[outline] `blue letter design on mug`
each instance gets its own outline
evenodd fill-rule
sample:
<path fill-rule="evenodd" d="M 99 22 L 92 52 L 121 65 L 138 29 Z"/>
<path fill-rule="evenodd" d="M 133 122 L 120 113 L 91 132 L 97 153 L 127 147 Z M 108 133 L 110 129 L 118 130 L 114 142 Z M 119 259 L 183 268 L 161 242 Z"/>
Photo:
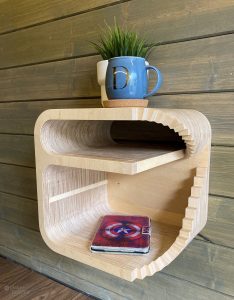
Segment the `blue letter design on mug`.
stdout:
<path fill-rule="evenodd" d="M 162 83 L 162 76 L 160 71 L 156 67 L 145 64 L 145 59 L 140 57 L 122 56 L 124 57 L 119 57 L 111 58 L 108 62 L 107 72 L 106 77 L 106 89 L 107 95 L 109 99 L 142 99 L 149 96 L 155 94 L 160 87 Z M 148 93 L 148 80 L 147 71 L 152 70 L 156 72 L 157 76 L 157 81 L 152 91 Z"/>

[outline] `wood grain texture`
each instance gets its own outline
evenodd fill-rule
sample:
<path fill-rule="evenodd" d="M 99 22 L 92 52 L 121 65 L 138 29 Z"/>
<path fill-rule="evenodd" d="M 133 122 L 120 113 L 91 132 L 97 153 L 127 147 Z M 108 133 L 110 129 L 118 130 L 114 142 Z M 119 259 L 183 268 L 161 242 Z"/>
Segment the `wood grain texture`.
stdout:
<path fill-rule="evenodd" d="M 30 134 L 32 135 L 34 131 L 34 127 L 36 120 L 40 114 L 45 110 L 53 108 L 79 108 L 86 107 L 84 108 L 100 107 L 101 103 L 100 99 L 80 99 L 68 100 L 64 100 L 42 101 L 31 101 L 15 103 L 0 103 L 0 133 Z"/>
<path fill-rule="evenodd" d="M 58 98 L 85 97 L 96 96 L 100 94 L 99 87 L 96 78 L 96 63 L 98 60 L 98 56 L 91 57 L 87 57 L 44 64 L 18 68 L 17 69 L 1 70 L 0 73 L 0 77 L 1 81 L 0 86 L 0 93 L 1 101 L 9 101 Z"/>
<path fill-rule="evenodd" d="M 21 300 L 38 298 L 45 299 L 54 299 L 57 297 L 62 300 L 62 299 L 77 300 L 89 300 L 94 299 L 81 293 L 77 292 L 54 281 L 42 275 L 24 267 L 3 258 L 0 258 L 0 295 L 1 299 L 10 300 L 17 299 Z M 4 268 L 3 270 L 2 265 Z"/>
<path fill-rule="evenodd" d="M 8 256 L 31 268 L 47 274 L 50 276 L 98 297 L 105 300 L 111 299 L 116 300 L 122 299 L 141 300 L 155 299 L 158 300 L 164 299 L 189 300 L 194 300 L 194 294 L 200 300 L 214 299 L 217 300 L 228 300 L 233 298 L 224 293 L 234 294 L 232 282 L 232 268 L 231 260 L 233 256 L 233 251 L 229 249 L 209 244 L 209 243 L 198 241 L 194 241 L 190 244 L 189 249 L 184 251 L 184 256 L 183 261 L 179 264 L 175 261 L 172 272 L 175 273 L 176 268 L 178 273 L 183 274 L 183 270 L 189 262 L 191 267 L 184 281 L 168 274 L 159 273 L 142 281 L 137 281 L 130 283 L 67 258 L 61 256 L 51 251 L 43 242 L 39 233 L 4 221 L 0 221 L 0 253 Z M 205 261 L 204 265 L 200 263 L 194 264 L 193 259 L 197 262 L 200 258 L 196 253 L 213 261 L 210 268 Z M 17 236 L 21 236 L 21 240 L 16 240 Z M 192 280 L 200 283 L 194 285 Z M 215 288 L 222 293 L 214 291 Z M 201 272 L 203 280 L 201 283 Z M 215 278 L 220 280 L 215 282 Z M 8 245 L 7 249 L 4 245 Z M 210 287 L 209 289 L 204 287 Z"/>
<path fill-rule="evenodd" d="M 1 51 L 0 68 L 53 60 L 59 60 L 70 57 L 88 55 L 96 52 L 89 41 L 96 41 L 100 31 L 99 27 L 104 27 L 104 20 L 110 24 L 114 23 L 114 17 L 122 24 L 126 24 L 131 28 L 133 27 L 140 33 L 147 37 L 150 43 L 164 43 L 203 36 L 219 34 L 225 32 L 233 31 L 233 22 L 234 6 L 232 2 L 227 0 L 209 1 L 194 1 L 179 0 L 171 2 L 170 0 L 160 1 L 145 0 L 147 1 L 136 0 L 112 6 L 49 23 L 24 30 L 11 33 L 0 37 Z M 92 1 L 88 1 L 82 0 L 81 4 L 77 4 L 74 0 L 70 0 L 68 4 L 63 4 L 58 0 L 54 0 L 48 4 L 45 0 L 38 5 L 29 4 L 27 0 L 25 7 L 29 6 L 26 13 L 21 11 L 22 16 L 21 20 L 27 22 L 30 17 L 30 13 L 34 8 L 34 12 L 31 16 L 32 20 L 36 15 L 41 18 L 40 12 L 48 15 L 52 14 L 56 15 L 66 15 L 69 10 L 82 10 L 85 6 L 93 7 L 108 3 L 106 0 Z M 9 22 L 5 23 L 10 12 L 5 12 L 3 7 L 3 24 L 9 24 L 14 27 L 14 22 L 17 22 L 17 16 L 14 16 L 13 22 Z M 23 6 L 20 2 L 16 7 L 12 14 L 16 13 Z M 5 4 L 6 10 L 11 5 Z"/>
<path fill-rule="evenodd" d="M 148 105 L 148 100 L 144 99 L 126 99 L 122 99 L 118 100 L 117 99 L 110 101 L 108 100 L 102 101 L 102 104 L 104 108 L 110 108 L 127 107 L 147 107 Z M 102 87 L 101 88 L 102 90 Z"/>
<path fill-rule="evenodd" d="M 210 239 L 213 243 L 229 247 L 234 248 L 234 234 L 233 236 L 234 228 L 234 221 L 233 217 L 234 209 L 234 199 L 220 197 L 210 196 L 209 199 L 208 217 L 208 221 L 205 227 L 202 231 L 201 234 L 205 236 L 206 238 Z"/>
<path fill-rule="evenodd" d="M 195 240 L 178 258 L 178 259 L 168 266 L 163 272 L 177 277 L 185 280 L 189 278 L 193 282 L 203 286 L 205 282 L 207 287 L 208 287 L 234 296 L 233 286 L 231 288 L 232 282 L 232 275 L 234 271 L 234 265 L 229 263 L 234 260 L 234 250 L 220 246 L 218 246 L 208 243 L 208 244 L 201 241 Z M 189 264 L 192 268 L 187 268 Z"/>
<path fill-rule="evenodd" d="M 7 193 L 0 192 L 0 206 L 1 208 L 0 213 L 0 217 L 2 220 L 6 220 L 13 223 L 18 224 L 31 229 L 39 231 L 38 216 L 38 206 L 37 201 L 32 200 L 10 194 L 5 194 Z"/>
<path fill-rule="evenodd" d="M 213 147 L 213 151 L 211 157 L 211 166 L 210 189 L 210 193 L 214 194 L 215 195 L 220 195 L 230 197 L 234 197 L 234 183 L 233 185 L 234 179 L 234 147 L 220 147 L 216 146 L 218 147 Z"/>
<path fill-rule="evenodd" d="M 3 163 L 8 163 L 16 165 L 20 165 L 24 166 L 33 167 L 35 166 L 35 158 L 33 141 L 32 136 L 20 135 L 16 135 L 0 134 L 0 162 Z"/>
<path fill-rule="evenodd" d="M 36 177 L 35 170 L 34 168 L 24 167 L 12 165 L 4 164 L 0 164 L 0 191 L 2 192 L 11 193 L 15 195 L 21 196 L 29 198 L 36 199 Z"/>
<path fill-rule="evenodd" d="M 205 38 L 204 39 L 189 41 L 156 47 L 151 53 L 149 59 L 149 63 L 158 66 L 164 76 L 164 82 L 162 88 L 160 89 L 160 93 L 179 93 L 191 91 L 196 92 L 203 92 L 229 90 L 233 90 L 234 77 L 233 56 L 232 52 L 230 50 L 234 45 L 234 34 L 217 37 Z"/>
<path fill-rule="evenodd" d="M 79 14 L 89 10 L 94 9 L 107 4 L 114 3 L 120 1 L 112 0 L 91 0 L 87 1 L 83 0 L 79 0 L 79 2 L 75 0 L 68 0 L 64 1 L 60 0 L 33 0 L 35 1 L 28 0 L 24 1 L 20 0 L 16 1 L 12 0 L 8 0 L 6 1 L 0 1 L 0 33 L 16 30 L 25 27 L 44 22 L 67 16 L 73 14 Z"/>
<path fill-rule="evenodd" d="M 233 90 L 234 79 L 233 60 L 233 56 L 231 50 L 234 45 L 234 34 L 202 39 L 160 46 L 153 49 L 149 59 L 150 63 L 159 67 L 164 76 L 164 83 L 159 93 L 207 92 L 212 91 Z M 93 97 L 100 96 L 100 88 L 98 85 L 96 75 L 96 64 L 100 57 L 98 56 L 86 57 L 17 68 L 4 70 L 0 70 L 0 98 L 2 102 L 23 100 L 79 97 Z"/>

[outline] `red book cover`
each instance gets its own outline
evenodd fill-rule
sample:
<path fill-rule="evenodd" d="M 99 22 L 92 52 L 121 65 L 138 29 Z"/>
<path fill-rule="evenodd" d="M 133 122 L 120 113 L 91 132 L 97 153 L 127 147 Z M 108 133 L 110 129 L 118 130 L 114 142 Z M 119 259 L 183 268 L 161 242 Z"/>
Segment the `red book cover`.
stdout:
<path fill-rule="evenodd" d="M 134 216 L 112 215 L 107 215 L 103 217 L 103 218 L 100 226 L 94 238 L 90 249 L 94 252 L 102 252 L 133 253 L 137 254 L 138 253 L 148 253 L 150 245 L 150 218 L 143 216 Z"/>

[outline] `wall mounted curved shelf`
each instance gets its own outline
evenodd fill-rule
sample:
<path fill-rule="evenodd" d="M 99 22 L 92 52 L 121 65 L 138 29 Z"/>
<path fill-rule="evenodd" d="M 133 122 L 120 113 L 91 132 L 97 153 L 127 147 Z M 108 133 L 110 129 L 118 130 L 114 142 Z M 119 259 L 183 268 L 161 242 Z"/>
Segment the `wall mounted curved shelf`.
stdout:
<path fill-rule="evenodd" d="M 192 110 L 138 108 L 114 108 L 106 109 L 99 108 L 95 109 L 58 109 L 45 111 L 38 119 L 35 128 L 35 144 L 40 231 L 45 242 L 55 252 L 130 281 L 152 275 L 166 266 L 177 257 L 180 253 L 205 225 L 207 217 L 209 170 L 211 134 L 209 121 L 199 112 Z M 140 256 L 90 253 L 90 244 L 101 217 L 107 214 L 129 214 L 151 216 L 152 224 L 151 248 L 148 254 Z"/>

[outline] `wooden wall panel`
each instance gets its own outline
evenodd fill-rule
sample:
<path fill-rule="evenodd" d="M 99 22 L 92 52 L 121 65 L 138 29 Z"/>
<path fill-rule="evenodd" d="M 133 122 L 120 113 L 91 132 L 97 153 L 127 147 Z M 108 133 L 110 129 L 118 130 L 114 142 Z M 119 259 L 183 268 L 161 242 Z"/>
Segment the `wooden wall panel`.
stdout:
<path fill-rule="evenodd" d="M 180 255 L 177 259 L 172 262 L 169 266 L 164 269 L 163 273 L 170 274 L 182 279 L 191 281 L 200 285 L 205 286 L 230 295 L 234 296 L 234 292 L 232 283 L 233 279 L 234 265 L 229 263 L 234 260 L 234 250 L 224 247 L 215 245 L 211 243 L 201 242 L 203 241 L 194 240 Z"/>
<path fill-rule="evenodd" d="M 150 63 L 159 67 L 164 75 L 164 83 L 159 93 L 207 92 L 224 90 L 232 92 L 234 83 L 233 57 L 232 50 L 234 46 L 234 34 L 197 40 L 155 47 L 151 53 L 150 59 Z M 100 95 L 100 89 L 97 83 L 96 74 L 96 63 L 99 59 L 99 56 L 81 58 L 43 64 L 4 70 L 0 70 L 0 101 L 11 101 L 41 99 L 83 97 L 96 97 Z"/>
<path fill-rule="evenodd" d="M 232 299 L 225 294 L 234 295 L 233 285 L 231 281 L 233 273 L 232 261 L 234 252 L 233 227 L 234 174 L 233 170 L 234 158 L 233 115 L 234 77 L 233 61 L 234 29 L 233 24 L 234 2 L 227 0 L 208 1 L 132 0 L 102 0 L 78 1 L 44 0 L 26 1 L 0 0 L 0 82 L 0 252 L 35 269 L 103 299 L 156 299 L 178 299 L 194 300 L 194 294 L 199 300 L 214 299 Z M 96 81 L 96 62 L 100 59 L 87 41 L 97 39 L 98 24 L 102 25 L 105 21 L 113 23 L 114 16 L 123 24 L 133 25 L 135 29 L 159 46 L 154 48 L 149 59 L 150 63 L 156 65 L 162 70 L 164 77 L 164 85 L 158 94 L 150 100 L 150 107 L 190 108 L 202 111 L 209 119 L 213 130 L 211 168 L 211 179 L 208 223 L 201 233 L 207 241 L 194 241 L 171 266 L 157 275 L 131 284 L 58 255 L 48 249 L 37 231 L 38 226 L 33 144 L 33 129 L 36 118 L 44 110 L 49 108 L 100 107 L 100 90 Z"/>
<path fill-rule="evenodd" d="M 234 197 L 234 147 L 214 147 L 212 153 L 211 158 L 211 162 L 210 185 L 210 193 L 214 194 L 215 195 L 221 195 L 229 197 Z"/>
<path fill-rule="evenodd" d="M 98 59 L 97 55 L 92 57 L 68 60 L 31 66 L 5 70 L 0 70 L 0 101 L 7 101 L 28 100 L 58 98 L 85 97 L 96 96 L 100 94 L 99 88 L 96 77 L 96 63 Z"/>
<path fill-rule="evenodd" d="M 78 0 L 80 1 L 74 0 L 33 0 L 9 0 L 5 1 L 0 1 L 0 33 L 12 31 L 39 23 L 45 22 L 70 15 L 82 13 L 105 5 L 114 3 L 120 1 L 112 0 Z"/>
<path fill-rule="evenodd" d="M 233 30 L 233 22 L 234 6 L 232 2 L 227 0 L 205 1 L 201 0 L 197 1 L 181 1 L 159 0 L 155 1 L 149 0 L 135 0 L 102 9 L 53 22 L 6 35 L 0 37 L 1 51 L 0 68 L 46 61 L 62 59 L 69 57 L 88 55 L 95 52 L 89 41 L 95 41 L 100 28 L 104 26 L 104 20 L 111 24 L 114 22 L 114 16 L 122 24 L 127 24 L 142 33 L 153 43 L 164 43 L 202 36 L 213 35 Z M 66 10 L 73 10 L 74 1 L 68 1 L 73 2 L 70 7 L 66 9 L 64 4 L 58 3 L 57 14 L 61 13 L 62 7 L 64 8 L 64 13 L 66 16 Z M 57 0 L 45 6 L 49 8 L 47 13 L 51 14 L 54 2 L 62 2 Z M 108 1 L 92 1 L 90 6 L 99 5 Z M 81 11 L 85 4 L 87 7 L 89 2 L 83 0 L 80 7 Z M 75 9 L 78 7 L 78 2 Z M 39 4 L 39 11 L 41 7 Z"/>
<path fill-rule="evenodd" d="M 130 283 L 100 271 L 61 256 L 51 251 L 42 240 L 39 233 L 4 221 L 0 221 L 1 230 L 0 233 L 0 251 L 33 269 L 44 272 L 50 276 L 103 299 L 130 299 L 134 300 L 161 299 L 186 300 L 193 300 L 195 295 L 200 300 L 214 299 L 221 300 L 228 300 L 233 298 L 223 293 L 227 292 L 231 295 L 234 295 L 232 285 L 228 285 L 232 280 L 232 274 L 233 266 L 228 263 L 226 257 L 233 256 L 231 249 L 227 249 L 200 241 L 193 241 L 189 248 L 183 252 L 184 261 L 178 263 L 174 262 L 173 268 L 167 270 L 168 276 L 162 272 L 148 278 Z M 185 281 L 178 279 L 173 275 L 175 272 L 184 278 L 185 267 L 189 272 L 186 276 Z M 190 280 L 194 280 L 199 284 L 193 285 Z M 219 292 L 212 291 L 215 286 Z M 201 264 L 199 255 L 203 256 Z M 207 286 L 213 287 L 210 289 L 204 288 Z M 206 262 L 212 261 L 211 266 Z M 188 263 L 192 267 L 187 269 Z M 7 250 L 3 245 L 8 245 Z M 22 239 L 18 240 L 19 235 Z M 17 244 L 17 252 L 15 250 Z M 91 283 L 95 281 L 95 285 Z M 193 264 L 196 263 L 196 268 Z M 225 277 L 223 276 L 225 271 Z"/>
<path fill-rule="evenodd" d="M 232 91 L 234 82 L 233 55 L 230 49 L 234 48 L 234 34 L 189 41 L 156 47 L 151 53 L 149 62 L 159 67 L 164 76 L 164 82 L 162 88 L 160 89 L 160 93 L 182 93 L 191 91 L 192 92 L 203 92 L 227 90 Z"/>
<path fill-rule="evenodd" d="M 3 163 L 18 165 L 33 167 L 35 167 L 35 155 L 33 138 L 32 136 L 20 135 L 16 135 L 0 134 L 0 162 Z"/>
<path fill-rule="evenodd" d="M 36 199 L 37 198 L 36 193 L 36 177 L 35 170 L 34 168 L 24 167 L 12 165 L 4 164 L 0 164 L 0 191 L 3 192 L 28 198 L 32 199 Z"/>
<path fill-rule="evenodd" d="M 34 131 L 34 127 L 36 120 L 40 114 L 45 110 L 49 109 L 64 108 L 84 108 L 100 107 L 101 103 L 100 99 L 80 99 L 68 100 L 41 101 L 14 102 L 6 103 L 0 103 L 0 133 L 28 134 L 32 135 Z"/>
<path fill-rule="evenodd" d="M 220 197 L 210 196 L 209 198 L 208 221 L 204 229 L 202 230 L 201 234 L 208 238 L 213 243 L 229 247 L 234 248 L 234 234 L 233 236 L 234 228 L 234 217 L 233 219 L 234 211 L 234 199 Z"/>
<path fill-rule="evenodd" d="M 21 225 L 28 228 L 39 231 L 38 216 L 38 208 L 37 201 L 10 194 L 8 194 L 0 192 L 0 219 L 5 220 L 11 222 L 15 224 Z"/>

